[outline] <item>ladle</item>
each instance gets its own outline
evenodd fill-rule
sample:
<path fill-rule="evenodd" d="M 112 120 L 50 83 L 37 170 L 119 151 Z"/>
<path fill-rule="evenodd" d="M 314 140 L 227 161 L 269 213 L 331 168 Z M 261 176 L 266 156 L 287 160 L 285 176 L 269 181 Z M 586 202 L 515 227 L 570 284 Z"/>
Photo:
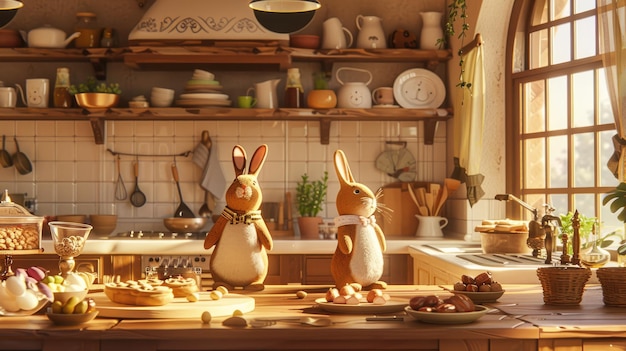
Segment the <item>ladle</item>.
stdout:
<path fill-rule="evenodd" d="M 6 136 L 4 135 L 3 134 L 2 149 L 0 152 L 0 161 L 3 167 L 7 168 L 13 165 L 13 162 L 11 157 L 9 153 L 7 152 L 5 142 Z"/>
<path fill-rule="evenodd" d="M 145 195 L 140 189 L 138 185 L 138 163 L 136 160 L 134 163 L 135 187 L 135 188 L 131 196 L 130 201 L 132 205 L 136 207 L 140 207 L 144 205 L 146 201 L 146 197 Z"/>

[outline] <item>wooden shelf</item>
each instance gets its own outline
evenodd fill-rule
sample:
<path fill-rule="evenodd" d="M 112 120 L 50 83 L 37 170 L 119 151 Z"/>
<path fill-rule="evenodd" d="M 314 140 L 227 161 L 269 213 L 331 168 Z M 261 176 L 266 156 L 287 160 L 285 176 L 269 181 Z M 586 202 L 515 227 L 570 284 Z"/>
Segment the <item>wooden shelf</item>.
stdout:
<path fill-rule="evenodd" d="M 127 108 L 97 109 L 68 109 L 8 108 L 0 108 L 0 120 L 77 120 L 90 121 L 94 133 L 95 143 L 104 144 L 106 121 L 117 121 L 192 120 L 223 121 L 316 121 L 320 122 L 320 142 L 326 146 L 329 142 L 331 121 L 424 121 L 424 143 L 429 145 L 433 144 L 435 132 L 439 121 L 445 121 L 451 118 L 451 110 L 445 109 L 335 109 L 322 110 L 306 109 L 251 109 L 229 108 L 174 108 L 150 108 L 146 110 L 139 110 Z"/>

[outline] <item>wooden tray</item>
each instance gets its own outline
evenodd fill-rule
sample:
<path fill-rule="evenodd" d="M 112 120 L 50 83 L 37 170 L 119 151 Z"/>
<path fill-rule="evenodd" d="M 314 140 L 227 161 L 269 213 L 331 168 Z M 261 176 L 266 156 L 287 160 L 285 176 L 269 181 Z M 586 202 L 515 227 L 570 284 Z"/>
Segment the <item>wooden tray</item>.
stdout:
<path fill-rule="evenodd" d="M 189 318 L 199 318 L 204 311 L 209 311 L 213 317 L 230 316 L 235 310 L 239 310 L 244 313 L 253 311 L 255 307 L 255 302 L 254 298 L 237 294 L 230 293 L 218 300 L 211 300 L 208 292 L 199 292 L 200 300 L 197 302 L 189 302 L 184 298 L 176 298 L 169 304 L 162 306 L 139 306 L 120 304 L 111 301 L 103 292 L 88 294 L 96 303 L 96 307 L 99 312 L 99 317 L 120 318 L 139 318 L 143 319 L 176 318 L 182 319 Z"/>

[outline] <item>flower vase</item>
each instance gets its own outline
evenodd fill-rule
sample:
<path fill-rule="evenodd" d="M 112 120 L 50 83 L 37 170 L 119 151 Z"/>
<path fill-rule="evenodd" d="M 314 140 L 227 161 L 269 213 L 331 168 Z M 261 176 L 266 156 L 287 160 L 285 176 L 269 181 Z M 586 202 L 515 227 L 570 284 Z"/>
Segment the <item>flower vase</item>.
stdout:
<path fill-rule="evenodd" d="M 435 50 L 440 49 L 440 45 L 438 41 L 443 38 L 443 30 L 441 24 L 442 12 L 421 12 L 420 14 L 423 22 L 423 26 L 420 35 L 420 49 L 427 50 Z"/>

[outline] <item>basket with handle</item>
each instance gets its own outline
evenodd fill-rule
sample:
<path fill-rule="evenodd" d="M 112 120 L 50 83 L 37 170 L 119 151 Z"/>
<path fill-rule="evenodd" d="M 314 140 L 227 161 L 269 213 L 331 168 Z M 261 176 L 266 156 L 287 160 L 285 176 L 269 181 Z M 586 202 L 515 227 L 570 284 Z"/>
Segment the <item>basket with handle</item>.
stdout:
<path fill-rule="evenodd" d="M 543 267 L 537 269 L 537 274 L 542 285 L 543 289 L 543 295 L 544 303 L 550 305 L 575 305 L 580 304 L 585 286 L 591 275 L 591 271 L 589 268 L 575 267 Z"/>
<path fill-rule="evenodd" d="M 604 304 L 610 306 L 615 306 L 626 307 L 626 267 L 602 267 L 597 270 L 596 274 L 601 284 Z"/>

